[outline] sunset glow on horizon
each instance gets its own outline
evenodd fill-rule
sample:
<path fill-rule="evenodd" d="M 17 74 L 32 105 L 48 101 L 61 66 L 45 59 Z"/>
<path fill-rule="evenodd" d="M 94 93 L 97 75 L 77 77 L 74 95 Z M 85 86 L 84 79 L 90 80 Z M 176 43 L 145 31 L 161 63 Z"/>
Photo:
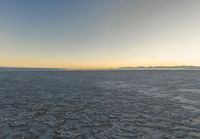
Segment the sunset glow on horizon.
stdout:
<path fill-rule="evenodd" d="M 80 69 L 101 69 L 123 67 L 154 66 L 176 66 L 189 65 L 200 66 L 200 0 L 119 0 L 64 0 L 0 0 L 0 67 L 34 67 L 57 68 Z"/>

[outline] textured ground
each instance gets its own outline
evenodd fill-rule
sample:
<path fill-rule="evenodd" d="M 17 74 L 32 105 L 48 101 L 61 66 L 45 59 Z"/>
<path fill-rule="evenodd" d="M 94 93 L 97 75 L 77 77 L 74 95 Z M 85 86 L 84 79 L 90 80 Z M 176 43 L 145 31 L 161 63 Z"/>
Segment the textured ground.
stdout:
<path fill-rule="evenodd" d="M 184 139 L 200 139 L 200 71 L 117 71 L 95 72 L 41 72 L 37 71 L 33 72 L 29 71 L 23 72 L 6 72 L 0 71 L 0 139 L 69 139 L 124 139 L 131 139 L 135 138 L 142 139 L 173 139 L 177 138 Z"/>

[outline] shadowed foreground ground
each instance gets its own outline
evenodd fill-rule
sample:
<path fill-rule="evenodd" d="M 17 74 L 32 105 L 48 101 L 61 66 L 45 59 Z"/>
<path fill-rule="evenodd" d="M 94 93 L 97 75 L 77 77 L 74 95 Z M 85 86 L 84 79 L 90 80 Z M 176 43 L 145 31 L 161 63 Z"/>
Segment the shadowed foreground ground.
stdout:
<path fill-rule="evenodd" d="M 33 72 L 29 71 L 23 72 L 1 72 L 0 74 L 0 139 L 49 139 L 53 138 L 58 139 L 112 139 L 131 139 L 135 138 L 142 139 L 173 139 L 177 138 L 184 139 L 200 139 L 200 71 L 116 71 L 94 72 L 41 72 L 37 71 Z"/>

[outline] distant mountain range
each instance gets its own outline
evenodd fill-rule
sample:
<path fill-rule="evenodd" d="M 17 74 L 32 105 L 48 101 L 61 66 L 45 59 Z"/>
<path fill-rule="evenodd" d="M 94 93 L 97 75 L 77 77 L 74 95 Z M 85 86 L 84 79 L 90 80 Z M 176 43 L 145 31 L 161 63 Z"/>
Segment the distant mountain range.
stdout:
<path fill-rule="evenodd" d="M 139 67 L 122 67 L 116 69 L 118 70 L 200 70 L 200 66 L 150 66 L 146 67 L 143 66 Z"/>

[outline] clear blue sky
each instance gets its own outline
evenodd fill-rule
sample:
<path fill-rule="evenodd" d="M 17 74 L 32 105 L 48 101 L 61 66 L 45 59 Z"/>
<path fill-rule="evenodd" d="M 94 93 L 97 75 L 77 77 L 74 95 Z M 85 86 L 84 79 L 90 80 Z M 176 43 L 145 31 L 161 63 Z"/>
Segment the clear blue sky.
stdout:
<path fill-rule="evenodd" d="M 103 68 L 127 66 L 187 65 L 200 65 L 200 27 L 200 0 L 0 0 L 0 66 L 35 67 L 50 67 L 83 68 Z"/>

